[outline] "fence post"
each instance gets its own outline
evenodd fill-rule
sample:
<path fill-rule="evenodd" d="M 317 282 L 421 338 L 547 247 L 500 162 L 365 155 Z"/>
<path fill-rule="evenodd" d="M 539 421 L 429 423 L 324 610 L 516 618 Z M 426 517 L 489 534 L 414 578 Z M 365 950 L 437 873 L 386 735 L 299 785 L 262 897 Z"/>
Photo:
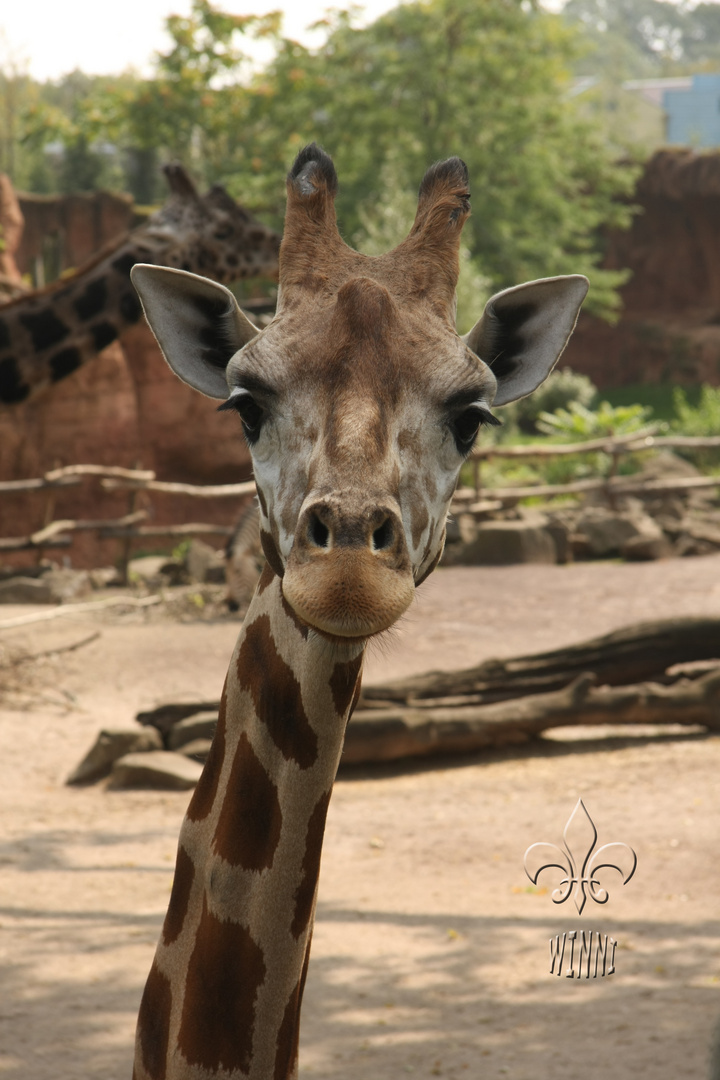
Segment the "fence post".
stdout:
<path fill-rule="evenodd" d="M 475 500 L 478 501 L 482 487 L 481 472 L 481 460 L 479 457 L 475 457 L 472 462 L 473 474 L 473 485 L 475 493 Z"/>
<path fill-rule="evenodd" d="M 119 571 L 121 579 L 121 583 L 124 587 L 128 585 L 128 569 L 130 558 L 132 542 L 132 536 L 127 536 L 121 540 L 121 550 Z M 128 502 L 128 514 L 134 514 L 138 507 L 139 497 L 141 493 L 140 489 L 136 488 L 131 490 Z M 134 468 L 138 470 L 142 469 L 142 462 L 136 461 Z"/>
<path fill-rule="evenodd" d="M 610 483 L 618 474 L 620 457 L 627 452 L 625 445 L 619 446 L 613 444 L 610 451 L 611 460 L 610 467 L 607 479 Z M 606 492 L 610 508 L 615 511 L 617 508 L 617 498 L 609 484 Z"/>
<path fill-rule="evenodd" d="M 41 528 L 46 528 L 53 520 L 55 511 L 56 497 L 56 487 L 48 487 L 46 496 L 43 519 Z M 44 549 L 41 543 L 36 550 L 36 565 L 40 565 L 44 557 Z M 55 459 L 53 465 L 53 471 L 62 467 L 62 461 L 59 459 Z"/>

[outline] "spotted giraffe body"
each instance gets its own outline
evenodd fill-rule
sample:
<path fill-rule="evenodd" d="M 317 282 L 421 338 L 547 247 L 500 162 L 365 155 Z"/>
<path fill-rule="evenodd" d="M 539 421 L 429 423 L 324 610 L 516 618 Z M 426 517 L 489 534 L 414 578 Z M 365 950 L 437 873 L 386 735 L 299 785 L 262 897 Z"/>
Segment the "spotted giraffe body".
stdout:
<path fill-rule="evenodd" d="M 588 282 L 580 276 L 546 279 L 505 291 L 490 299 L 480 320 L 463 339 L 453 328 L 459 240 L 469 209 L 468 172 L 458 157 L 431 167 L 421 184 L 416 220 L 405 242 L 386 256 L 371 259 L 347 248 L 337 232 L 334 207 L 337 178 L 330 158 L 314 144 L 300 153 L 288 177 L 288 205 L 280 259 L 280 288 L 276 318 L 260 333 L 221 285 L 169 269 L 137 265 L 132 272 L 149 322 L 170 365 L 186 382 L 238 412 L 255 466 L 262 545 L 267 561 L 230 665 L 215 741 L 183 826 L 173 891 L 163 933 L 140 1008 L 134 1080 L 295 1080 L 301 997 L 309 952 L 325 818 L 348 719 L 359 693 L 362 658 L 368 640 L 400 619 L 442 553 L 446 515 L 461 466 L 482 423 L 495 422 L 490 408 L 530 393 L 551 371 L 573 328 Z"/>
<path fill-rule="evenodd" d="M 263 555 L 260 538 L 260 520 L 258 507 L 254 501 L 248 504 L 242 512 L 228 541 L 226 549 L 225 573 L 227 585 L 227 603 L 230 610 L 235 611 L 246 604 L 252 595 L 265 560 Z"/>
<path fill-rule="evenodd" d="M 94 357 L 142 317 L 142 308 L 129 277 L 136 262 L 181 268 L 202 273 L 224 283 L 253 275 L 276 275 L 280 237 L 249 214 L 218 185 L 201 198 L 180 166 L 169 166 L 165 171 L 172 190 L 170 200 L 147 223 L 111 244 L 68 278 L 61 279 L 43 290 L 23 295 L 0 307 L 0 404 L 16 405 L 67 376 Z"/>

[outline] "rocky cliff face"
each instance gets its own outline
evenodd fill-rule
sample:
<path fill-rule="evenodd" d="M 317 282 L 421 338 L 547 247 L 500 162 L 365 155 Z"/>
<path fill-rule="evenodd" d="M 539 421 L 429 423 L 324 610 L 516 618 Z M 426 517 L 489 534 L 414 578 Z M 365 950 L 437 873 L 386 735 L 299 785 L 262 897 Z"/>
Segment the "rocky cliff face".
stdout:
<path fill-rule="evenodd" d="M 36 477 L 59 465 L 86 463 L 153 469 L 161 479 L 203 484 L 236 482 L 250 477 L 250 459 L 236 414 L 216 412 L 216 403 L 181 383 L 166 364 L 148 328 L 140 324 L 96 358 L 35 401 L 0 411 L 0 480 Z M 129 510 L 129 493 L 99 493 L 98 481 L 86 481 L 80 486 L 55 491 L 51 518 L 107 519 L 121 516 Z M 162 524 L 198 521 L 231 525 L 241 506 L 236 500 L 203 500 L 155 493 L 149 501 L 152 515 L 147 524 Z M 44 524 L 48 506 L 46 493 L 0 495 L 0 537 L 27 535 Z M 70 554 L 74 566 L 111 565 L 117 557 L 119 540 L 100 540 L 95 533 L 77 533 Z M 2 556 L 2 562 L 27 562 L 28 556 Z M 163 539 L 146 541 L 144 547 L 163 548 Z"/>
<path fill-rule="evenodd" d="M 52 247 L 57 274 L 79 266 L 95 255 L 104 246 L 132 228 L 134 223 L 133 201 L 129 195 L 101 191 L 58 196 L 20 193 L 18 197 L 25 225 L 14 256 L 21 274 L 33 274 L 38 259 L 43 260 Z"/>
<path fill-rule="evenodd" d="M 36 400 L 0 410 L 0 481 L 36 477 L 57 466 L 86 463 L 154 469 L 160 479 L 199 483 L 236 482 L 250 477 L 250 460 L 237 416 L 216 411 L 217 404 L 181 383 L 168 367 L 149 329 L 143 324 L 134 327 L 92 361 L 62 381 Z M 126 198 L 101 194 L 67 199 L 20 198 L 28 230 L 15 255 L 22 269 L 27 269 L 35 255 L 42 251 L 42 228 L 61 231 L 65 259 L 75 266 L 129 227 L 132 207 Z M 46 494 L 3 494 L 0 498 L 0 537 L 28 535 L 44 525 L 49 512 L 52 519 L 107 519 L 128 513 L 129 494 L 100 494 L 95 481 L 56 491 L 51 505 Z M 234 500 L 203 500 L 156 494 L 151 500 L 152 525 L 195 521 L 232 524 L 240 505 Z M 70 554 L 74 566 L 93 566 L 114 563 L 120 540 L 99 540 L 95 533 L 77 533 Z M 0 555 L 1 562 L 24 563 L 34 555 Z M 144 547 L 163 547 L 163 539 L 146 541 Z"/>
<path fill-rule="evenodd" d="M 605 266 L 612 269 L 629 268 L 633 276 L 622 290 L 623 310 L 618 324 L 611 327 L 583 314 L 562 363 L 589 375 L 600 388 L 638 383 L 720 383 L 720 153 L 699 153 L 683 149 L 658 151 L 650 160 L 638 183 L 635 200 L 639 210 L 629 231 L 608 234 Z"/>

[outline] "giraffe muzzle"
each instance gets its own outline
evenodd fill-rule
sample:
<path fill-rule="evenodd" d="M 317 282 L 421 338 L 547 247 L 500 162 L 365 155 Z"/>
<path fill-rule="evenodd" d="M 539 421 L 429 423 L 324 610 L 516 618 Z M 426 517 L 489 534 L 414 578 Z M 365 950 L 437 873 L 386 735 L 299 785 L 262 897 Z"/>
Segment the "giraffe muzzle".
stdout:
<path fill-rule="evenodd" d="M 306 623 L 325 634 L 350 638 L 368 637 L 388 629 L 404 612 L 412 601 L 415 590 L 412 569 L 399 513 L 388 506 L 363 506 L 353 513 L 344 512 L 327 502 L 319 501 L 306 506 L 299 518 L 293 547 L 288 560 L 282 587 L 286 600 Z"/>

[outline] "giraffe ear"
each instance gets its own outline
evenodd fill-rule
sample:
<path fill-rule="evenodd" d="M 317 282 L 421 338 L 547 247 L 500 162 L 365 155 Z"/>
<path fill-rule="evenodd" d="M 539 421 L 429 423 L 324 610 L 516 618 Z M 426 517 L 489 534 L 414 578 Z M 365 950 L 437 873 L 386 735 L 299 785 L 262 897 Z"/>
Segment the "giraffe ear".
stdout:
<path fill-rule="evenodd" d="M 227 398 L 228 388 L 225 374 L 227 365 L 234 354 L 260 332 L 241 311 L 232 293 L 220 284 L 184 271 L 147 264 L 136 264 L 131 271 L 132 281 L 141 299 L 146 318 L 167 362 L 180 379 L 209 397 Z"/>
<path fill-rule="evenodd" d="M 588 279 L 580 274 L 538 280 L 500 292 L 489 300 L 481 318 L 463 339 L 471 350 L 485 362 L 495 375 L 498 385 L 495 404 L 502 405 L 528 395 L 546 379 L 562 353 L 576 324 L 580 308 L 589 287 Z"/>

